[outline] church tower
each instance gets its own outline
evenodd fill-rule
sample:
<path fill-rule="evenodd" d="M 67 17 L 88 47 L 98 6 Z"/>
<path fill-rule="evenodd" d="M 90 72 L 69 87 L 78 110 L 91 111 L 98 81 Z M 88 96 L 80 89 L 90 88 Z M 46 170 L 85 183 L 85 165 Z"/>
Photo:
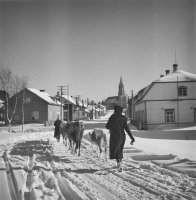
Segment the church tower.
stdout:
<path fill-rule="evenodd" d="M 118 96 L 125 96 L 124 87 L 122 79 L 122 76 L 121 76 L 119 85 Z"/>

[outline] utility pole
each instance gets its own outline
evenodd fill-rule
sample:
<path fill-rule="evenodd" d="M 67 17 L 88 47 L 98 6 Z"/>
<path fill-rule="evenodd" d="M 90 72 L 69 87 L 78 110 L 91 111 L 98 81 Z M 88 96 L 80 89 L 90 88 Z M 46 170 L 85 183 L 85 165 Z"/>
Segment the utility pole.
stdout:
<path fill-rule="evenodd" d="M 66 86 L 57 86 L 57 92 L 60 93 L 60 97 L 61 107 L 61 112 L 60 115 L 62 121 L 63 119 L 63 107 L 62 102 L 63 104 L 62 99 L 62 95 L 65 95 L 66 93 Z"/>
<path fill-rule="evenodd" d="M 134 120 L 134 108 L 133 95 L 133 89 L 131 92 L 131 120 Z"/>
<path fill-rule="evenodd" d="M 179 128 L 179 104 L 178 91 L 178 75 L 177 78 L 177 124 Z"/>
<path fill-rule="evenodd" d="M 66 117 L 68 117 L 67 121 L 69 122 L 69 113 L 70 115 L 69 108 L 69 85 L 67 83 L 67 93 L 68 105 L 68 116 Z"/>

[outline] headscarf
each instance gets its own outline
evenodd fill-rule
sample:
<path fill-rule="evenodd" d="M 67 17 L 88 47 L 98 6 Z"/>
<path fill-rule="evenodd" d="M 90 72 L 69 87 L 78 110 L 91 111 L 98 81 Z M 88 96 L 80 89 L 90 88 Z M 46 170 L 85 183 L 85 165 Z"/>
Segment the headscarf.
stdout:
<path fill-rule="evenodd" d="M 123 108 L 121 106 L 117 105 L 115 105 L 114 108 L 114 113 L 117 115 L 121 115 L 123 111 Z"/>

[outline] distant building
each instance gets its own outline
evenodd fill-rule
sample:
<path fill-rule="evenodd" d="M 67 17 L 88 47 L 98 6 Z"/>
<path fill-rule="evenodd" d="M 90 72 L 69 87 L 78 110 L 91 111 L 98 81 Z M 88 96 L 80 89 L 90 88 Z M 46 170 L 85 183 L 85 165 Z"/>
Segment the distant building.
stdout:
<path fill-rule="evenodd" d="M 87 102 L 76 97 L 65 95 L 60 96 L 58 92 L 57 95 L 54 97 L 57 99 L 61 102 L 62 102 L 63 110 L 62 109 L 63 120 L 68 121 L 81 120 L 85 120 L 89 118 L 89 114 L 90 112 L 87 108 Z"/>
<path fill-rule="evenodd" d="M 148 129 L 172 127 L 178 127 L 194 125 L 196 124 L 196 75 L 178 69 L 178 64 L 173 64 L 173 73 L 170 73 L 170 70 L 166 70 L 166 74 L 158 79 L 154 81 L 149 85 L 140 90 L 129 102 L 129 106 L 133 117 L 133 122 L 139 127 L 143 129 Z"/>
<path fill-rule="evenodd" d="M 15 113 L 13 117 L 13 123 L 22 123 L 22 110 L 23 94 L 24 96 L 24 123 L 40 123 L 53 124 L 54 120 L 56 120 L 57 116 L 60 112 L 61 111 L 61 107 L 60 103 L 43 90 L 39 90 L 31 88 L 25 88 L 25 89 L 13 96 L 9 99 L 9 114 L 10 116 L 13 112 L 15 103 L 16 96 L 17 94 L 17 104 Z"/>
<path fill-rule="evenodd" d="M 103 103 L 103 105 L 105 105 L 107 110 L 111 110 L 113 109 L 115 105 L 120 105 L 124 108 L 127 108 L 127 99 L 125 95 L 124 86 L 123 81 L 121 76 L 118 89 L 118 96 L 112 96 L 107 98 Z"/>

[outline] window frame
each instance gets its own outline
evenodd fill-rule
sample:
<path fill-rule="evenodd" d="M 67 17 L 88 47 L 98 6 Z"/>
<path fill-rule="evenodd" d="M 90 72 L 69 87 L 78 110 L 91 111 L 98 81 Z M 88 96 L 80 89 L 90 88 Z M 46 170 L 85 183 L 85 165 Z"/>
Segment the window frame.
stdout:
<path fill-rule="evenodd" d="M 178 86 L 178 96 L 180 97 L 187 96 L 187 87 L 185 86 Z"/>
<path fill-rule="evenodd" d="M 164 113 L 165 123 L 175 123 L 175 109 L 164 109 Z M 171 113 L 166 113 L 169 112 Z"/>

